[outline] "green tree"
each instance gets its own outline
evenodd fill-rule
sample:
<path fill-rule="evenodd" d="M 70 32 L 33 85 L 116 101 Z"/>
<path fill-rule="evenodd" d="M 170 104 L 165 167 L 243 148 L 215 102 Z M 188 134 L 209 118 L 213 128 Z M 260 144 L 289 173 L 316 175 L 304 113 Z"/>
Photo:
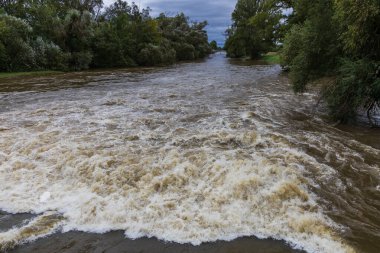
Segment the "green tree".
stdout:
<path fill-rule="evenodd" d="M 367 116 L 371 124 L 375 125 L 377 123 L 373 121 L 373 115 L 376 111 L 376 108 L 380 108 L 380 66 L 379 62 L 371 61 L 367 59 L 352 60 L 345 58 L 340 62 L 337 74 L 337 80 L 325 90 L 325 97 L 328 103 L 332 116 L 345 122 L 356 117 L 357 111 L 363 108 L 367 111 Z"/>
<path fill-rule="evenodd" d="M 345 55 L 358 58 L 365 57 L 374 60 L 380 60 L 380 2 L 377 0 L 365 0 L 361 1 L 347 0 L 334 0 L 335 8 L 335 20 L 340 29 L 340 37 Z"/>
<path fill-rule="evenodd" d="M 145 54 L 149 48 L 150 49 L 156 48 L 153 46 L 159 44 L 161 36 L 158 29 L 158 25 L 156 21 L 150 17 L 148 9 L 139 10 L 138 6 L 133 3 L 129 6 L 127 2 L 119 0 L 108 8 L 103 15 L 105 22 L 101 22 L 96 30 L 96 34 L 93 45 L 93 50 L 95 55 L 94 62 L 94 66 L 103 66 L 106 64 L 112 64 L 107 66 L 132 66 L 137 64 L 138 59 L 141 59 L 141 51 L 144 50 Z M 142 65 L 149 64 L 145 61 L 140 61 Z M 152 62 L 156 63 L 161 61 L 153 60 Z"/>
<path fill-rule="evenodd" d="M 363 109 L 367 111 L 367 115 L 372 125 L 376 123 L 372 117 L 380 107 L 380 2 L 376 0 L 364 0 L 364 1 L 344 0 L 340 1 L 334 0 L 335 13 L 334 17 L 339 29 L 339 38 L 342 48 L 341 58 L 338 68 L 336 81 L 326 92 L 326 97 L 328 102 L 333 116 L 344 121 L 355 117 L 358 110 Z"/>
<path fill-rule="evenodd" d="M 327 102 L 333 117 L 343 121 L 347 121 L 354 118 L 359 110 L 366 109 L 369 120 L 374 124 L 372 116 L 379 106 L 380 94 L 380 2 L 376 0 L 365 0 L 361 1 L 351 0 L 320 0 L 314 1 L 300 0 L 291 2 L 293 12 L 288 21 L 291 27 L 286 35 L 282 53 L 282 62 L 290 71 L 290 77 L 295 91 L 300 92 L 304 91 L 310 81 L 326 76 L 330 76 L 334 78 L 333 82 L 322 89 L 322 94 Z"/>
<path fill-rule="evenodd" d="M 0 17 L 0 70 L 5 71 L 16 71 L 33 69 L 35 66 L 34 55 L 35 53 L 33 49 L 30 45 L 31 36 L 32 32 L 32 28 L 23 20 L 3 13 Z"/>
<path fill-rule="evenodd" d="M 70 54 L 63 52 L 61 48 L 57 45 L 50 41 L 45 40 L 41 37 L 37 37 L 31 44 L 34 50 L 35 55 L 34 56 L 36 66 L 34 67 L 37 69 L 63 70 L 68 70 L 68 62 L 70 58 Z"/>
<path fill-rule="evenodd" d="M 188 17 L 181 13 L 173 17 L 169 17 L 161 13 L 157 19 L 159 28 L 164 39 L 176 52 L 176 56 L 177 60 L 191 60 L 204 57 L 210 53 L 211 49 L 208 42 L 208 37 L 204 27 L 208 26 L 206 21 L 202 22 L 196 22 L 190 23 Z"/>
<path fill-rule="evenodd" d="M 275 45 L 279 38 L 279 32 L 281 25 L 280 21 L 283 16 L 280 6 L 276 4 L 276 1 L 268 0 L 238 0 L 234 11 L 232 15 L 233 24 L 231 28 L 226 31 L 228 38 L 225 45 L 228 56 L 233 57 L 237 57 L 248 56 L 252 58 L 257 58 L 261 54 L 269 51 L 274 48 Z"/>
<path fill-rule="evenodd" d="M 214 50 L 218 50 L 218 46 L 216 41 L 214 40 L 210 42 L 210 47 Z"/>
<path fill-rule="evenodd" d="M 313 1 L 301 0 L 294 5 L 295 17 L 299 21 L 294 25 L 286 36 L 284 46 L 282 53 L 282 64 L 288 67 L 290 71 L 290 75 L 293 85 L 295 91 L 299 92 L 305 90 L 306 84 L 310 81 L 327 74 L 331 73 L 335 70 L 339 48 L 339 43 L 337 39 L 337 32 L 336 27 L 333 21 L 333 5 L 331 0 L 319 0 Z"/>
<path fill-rule="evenodd" d="M 82 13 L 77 10 L 72 10 L 68 12 L 64 21 L 64 40 L 65 42 L 64 49 L 70 53 L 71 55 L 69 62 L 71 68 L 75 70 L 86 69 L 88 68 L 92 60 L 93 55 L 90 49 L 90 42 L 93 35 L 93 29 L 91 17 L 89 12 L 85 11 Z"/>
<path fill-rule="evenodd" d="M 121 67 L 141 65 L 159 65 L 170 64 L 178 60 L 189 60 L 204 57 L 211 52 L 205 28 L 208 22 L 191 23 L 185 15 L 181 14 L 174 17 L 161 16 L 157 18 L 151 18 L 149 8 L 140 10 L 136 4 L 118 0 L 108 8 L 102 10 L 103 0 L 5 0 L 0 2 L 0 69 L 5 71 L 43 69 L 79 70 L 91 67 Z"/>

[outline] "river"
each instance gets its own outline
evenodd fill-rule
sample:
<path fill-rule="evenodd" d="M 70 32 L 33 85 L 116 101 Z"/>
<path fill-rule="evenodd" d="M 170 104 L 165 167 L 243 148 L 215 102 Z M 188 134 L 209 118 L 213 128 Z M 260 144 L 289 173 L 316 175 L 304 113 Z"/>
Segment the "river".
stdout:
<path fill-rule="evenodd" d="M 205 60 L 161 68 L 143 68 L 81 72 L 34 78 L 4 79 L 0 81 L 0 211 L 0 249 L 16 252 L 96 252 L 121 252 L 129 247 L 131 252 L 177 252 L 253 252 L 295 252 L 300 249 L 309 252 L 380 252 L 380 130 L 361 126 L 336 126 L 327 120 L 325 108 L 321 105 L 316 109 L 317 94 L 311 91 L 302 95 L 295 95 L 286 76 L 282 74 L 280 66 L 226 59 L 225 54 L 216 54 Z"/>

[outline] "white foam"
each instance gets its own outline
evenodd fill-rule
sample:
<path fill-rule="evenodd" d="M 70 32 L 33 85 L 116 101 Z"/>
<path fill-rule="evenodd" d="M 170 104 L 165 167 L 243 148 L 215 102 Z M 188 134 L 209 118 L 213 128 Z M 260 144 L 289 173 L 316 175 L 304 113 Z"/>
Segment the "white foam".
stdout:
<path fill-rule="evenodd" d="M 14 213 L 21 212 L 43 213 L 54 211 L 63 215 L 62 231 L 78 230 L 101 233 L 113 230 L 124 230 L 126 235 L 131 238 L 146 236 L 174 242 L 198 244 L 219 240 L 230 240 L 242 236 L 282 239 L 309 252 L 349 252 L 354 251 L 338 236 L 340 227 L 327 217 L 317 203 L 317 198 L 310 190 L 310 186 L 318 184 L 305 175 L 314 170 L 317 177 L 332 177 L 334 170 L 293 147 L 288 138 L 268 127 L 270 117 L 262 117 L 262 121 L 246 113 L 239 114 L 245 119 L 251 119 L 257 126 L 245 129 L 239 116 L 233 117 L 218 108 L 208 107 L 213 113 L 196 114 L 193 103 L 177 100 L 162 102 L 162 107 L 181 108 L 164 114 L 153 111 L 150 103 L 125 93 L 115 94 L 116 105 L 107 102 L 110 98 L 100 96 L 67 101 L 55 101 L 40 103 L 33 106 L 1 114 L 0 121 L 13 127 L 6 131 L 0 131 L 0 209 Z M 21 231 L 16 228 L 8 232 L 7 237 L 17 240 L 27 240 L 16 235 Z M 29 119 L 40 124 L 22 125 L 19 119 Z M 155 98 L 155 91 L 143 90 L 151 97 Z M 192 123 L 189 115 L 202 116 L 201 120 L 195 118 Z M 155 106 L 163 99 L 158 96 Z"/>
<path fill-rule="evenodd" d="M 40 202 L 43 203 L 47 202 L 50 198 L 51 196 L 50 192 L 44 192 L 40 197 Z"/>

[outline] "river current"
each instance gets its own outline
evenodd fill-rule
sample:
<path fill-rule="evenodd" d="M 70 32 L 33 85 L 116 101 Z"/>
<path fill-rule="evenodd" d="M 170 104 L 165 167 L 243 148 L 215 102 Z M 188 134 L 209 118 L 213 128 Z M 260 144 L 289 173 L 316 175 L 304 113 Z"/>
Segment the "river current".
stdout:
<path fill-rule="evenodd" d="M 287 77 L 282 74 L 280 66 L 230 60 L 223 54 L 216 54 L 204 61 L 179 64 L 171 67 L 92 71 L 33 78 L 3 79 L 0 83 L 0 208 L 6 217 L 11 214 L 30 213 L 35 215 L 12 227 L 2 228 L 0 219 L 0 252 L 57 232 L 80 231 L 98 233 L 122 230 L 127 238 L 154 237 L 164 241 L 196 245 L 221 240 L 229 241 L 241 237 L 252 236 L 286 241 L 292 248 L 313 252 L 380 252 L 380 130 L 359 127 L 335 126 L 326 119 L 326 110 L 322 104 L 316 109 L 318 97 L 316 92 L 294 95 Z"/>

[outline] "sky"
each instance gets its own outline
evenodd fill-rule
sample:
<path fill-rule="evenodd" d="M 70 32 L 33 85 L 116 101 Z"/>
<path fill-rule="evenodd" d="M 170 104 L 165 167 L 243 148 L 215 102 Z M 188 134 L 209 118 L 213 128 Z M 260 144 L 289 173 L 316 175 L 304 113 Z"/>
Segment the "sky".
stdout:
<path fill-rule="evenodd" d="M 184 12 L 188 17 L 189 15 L 191 21 L 202 21 L 207 20 L 209 25 L 206 28 L 209 36 L 209 40 L 216 40 L 219 46 L 223 46 L 225 41 L 224 32 L 231 23 L 231 14 L 234 9 L 237 0 L 135 0 L 135 3 L 141 7 L 139 8 L 144 8 L 148 6 L 152 9 L 151 15 L 156 17 L 159 13 L 163 12 L 170 15 L 174 15 L 180 12 Z M 114 2 L 114 0 L 104 0 L 105 5 L 108 5 Z M 128 1 L 130 4 L 132 1 Z"/>

